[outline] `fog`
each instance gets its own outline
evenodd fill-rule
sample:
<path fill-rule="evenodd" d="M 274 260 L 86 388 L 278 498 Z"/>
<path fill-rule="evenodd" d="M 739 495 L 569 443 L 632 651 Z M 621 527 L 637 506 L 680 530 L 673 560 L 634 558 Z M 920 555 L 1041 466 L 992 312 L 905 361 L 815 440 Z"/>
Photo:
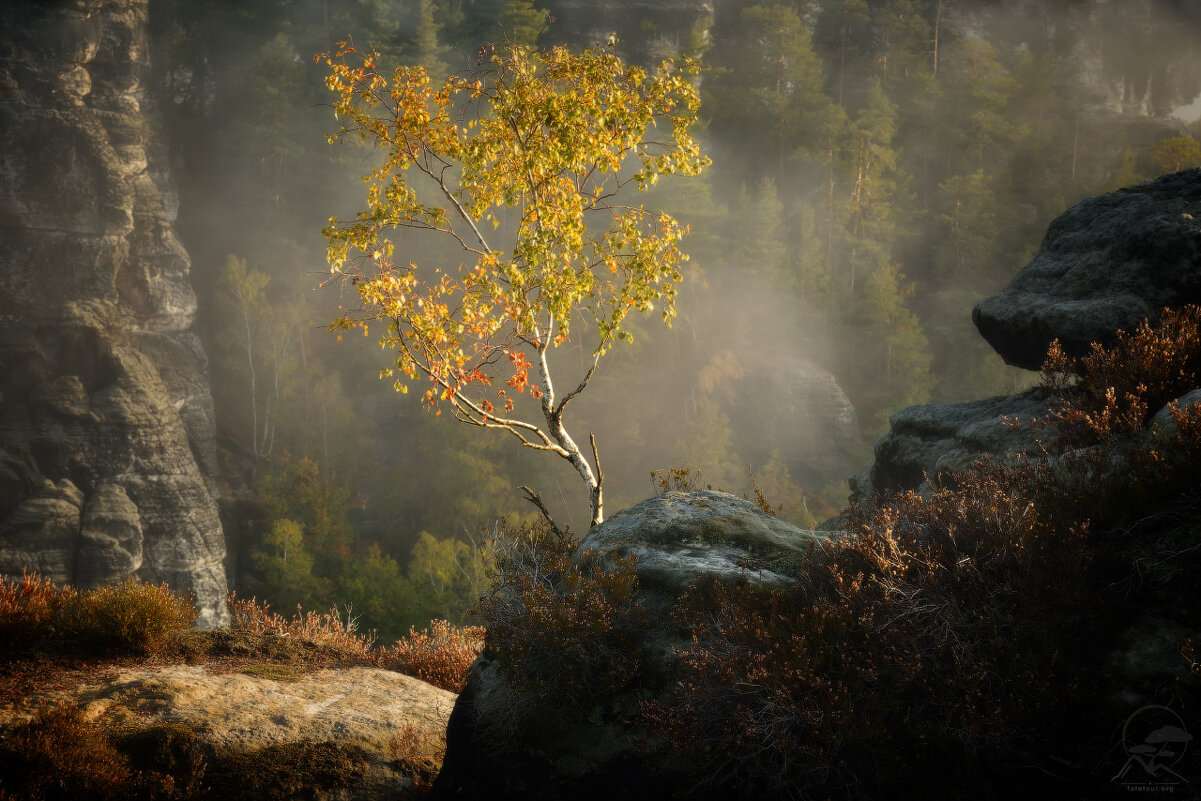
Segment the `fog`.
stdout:
<path fill-rule="evenodd" d="M 650 472 L 677 466 L 702 471 L 698 484 L 749 492 L 748 466 L 772 503 L 799 525 L 814 526 L 846 502 L 846 475 L 863 469 L 891 411 L 914 403 L 960 401 L 1028 387 L 1036 376 L 1005 366 L 971 328 L 971 305 L 1005 284 L 1034 252 L 1049 221 L 1082 198 L 1171 170 L 1163 141 L 1201 137 L 1201 15 L 1189 1 L 830 0 L 758 4 L 736 1 L 598 4 L 545 0 L 353 0 L 226 2 L 158 0 L 151 5 L 155 79 L 181 201 L 177 229 L 191 256 L 200 305 L 197 326 L 209 352 L 225 470 L 265 502 L 245 519 L 227 519 L 233 586 L 271 594 L 253 554 L 269 551 L 272 522 L 322 503 L 343 513 L 349 529 L 330 540 L 310 531 L 307 546 L 362 557 L 375 546 L 405 566 L 420 532 L 468 542 L 502 514 L 534 515 L 515 487 L 531 485 L 563 525 L 587 527 L 587 497 L 580 479 L 562 459 L 522 449 L 507 435 L 470 428 L 422 408 L 420 390 L 402 396 L 377 376 L 388 361 L 373 337 L 335 337 L 326 328 L 347 298 L 327 280 L 322 226 L 366 207 L 360 180 L 379 156 L 356 143 L 326 144 L 335 122 L 315 55 L 343 39 L 377 46 L 387 63 L 424 63 L 437 73 L 475 69 L 481 44 L 506 38 L 579 47 L 615 32 L 619 54 L 637 64 L 687 53 L 703 59 L 701 140 L 714 165 L 699 178 L 667 181 L 644 199 L 694 227 L 683 246 L 692 256 L 670 330 L 653 315 L 634 323 L 635 342 L 614 347 L 566 422 L 577 443 L 597 434 L 609 515 L 655 492 Z M 396 258 L 458 268 L 458 256 L 406 235 Z M 577 339 L 552 355 L 571 386 L 591 348 L 582 326 Z M 259 275 L 260 290 L 237 300 L 234 282 Z M 296 501 L 314 480 L 324 501 Z M 301 459 L 314 471 L 299 481 Z"/>

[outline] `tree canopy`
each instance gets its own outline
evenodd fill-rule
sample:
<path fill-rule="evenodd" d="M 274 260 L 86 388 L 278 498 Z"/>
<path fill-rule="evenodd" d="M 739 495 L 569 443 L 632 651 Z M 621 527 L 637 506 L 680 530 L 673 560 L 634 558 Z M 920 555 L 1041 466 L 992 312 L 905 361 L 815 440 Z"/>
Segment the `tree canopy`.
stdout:
<path fill-rule="evenodd" d="M 331 142 L 353 134 L 381 150 L 383 161 L 366 176 L 366 208 L 346 222 L 332 217 L 325 232 L 331 271 L 354 287 L 361 302 L 332 325 L 342 331 L 382 324 L 381 344 L 396 351 L 394 367 L 382 371 L 404 392 L 407 380 L 425 380 L 424 401 L 439 412 L 445 403 L 463 423 L 510 432 L 526 447 L 552 452 L 569 461 L 588 487 L 593 525 L 602 520 L 601 473 L 594 439 L 591 465 L 563 424 L 565 407 L 587 387 L 604 353 L 618 341 L 632 338 L 625 321 L 631 311 L 650 312 L 657 306 L 669 325 L 685 255 L 678 245 L 688 229 L 670 216 L 631 202 L 630 193 L 653 188 L 661 175 L 699 173 L 709 162 L 689 132 L 699 109 L 692 61 L 665 61 L 653 72 L 625 64 L 611 46 L 600 45 L 577 53 L 559 46 L 543 53 L 522 45 L 482 49 L 490 65 L 476 77 L 450 76 L 437 86 L 423 66 L 399 66 L 389 78 L 378 67 L 378 54 L 345 44 L 323 57 L 340 127 Z M 569 341 L 582 317 L 592 357 L 568 392 L 557 395 L 549 351 Z M 413 232 L 432 233 L 452 242 L 459 255 L 429 266 L 406 260 Z M 540 404 L 541 420 L 522 414 L 514 402 L 527 391 Z"/>

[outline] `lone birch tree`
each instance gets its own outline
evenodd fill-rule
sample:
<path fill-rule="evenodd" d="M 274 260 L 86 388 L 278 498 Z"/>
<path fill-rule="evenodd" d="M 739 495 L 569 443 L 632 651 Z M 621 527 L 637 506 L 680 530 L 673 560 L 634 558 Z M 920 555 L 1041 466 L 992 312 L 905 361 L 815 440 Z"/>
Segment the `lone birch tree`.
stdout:
<path fill-rule="evenodd" d="M 685 254 L 678 245 L 688 229 L 669 216 L 631 202 L 630 195 L 654 186 L 662 174 L 695 175 L 710 163 L 689 132 L 699 109 L 692 61 L 665 62 L 653 72 L 623 63 L 610 43 L 575 53 L 560 47 L 542 53 L 521 45 L 481 50 L 480 64 L 489 64 L 477 77 L 451 76 L 436 87 L 421 66 L 399 67 L 388 77 L 378 68 L 376 52 L 359 53 L 345 42 L 323 59 L 339 125 L 330 142 L 355 134 L 379 150 L 383 162 L 366 176 L 366 207 L 351 220 L 331 219 L 324 231 L 332 276 L 353 285 L 360 303 L 330 325 L 339 332 L 382 325 L 381 344 L 397 353 L 392 367 L 381 372 L 403 393 L 412 380 L 425 384 L 424 402 L 439 413 L 446 407 L 464 424 L 511 433 L 523 446 L 552 453 L 568 461 L 587 487 L 593 526 L 603 520 L 602 475 L 595 438 L 590 433 L 591 463 L 566 426 L 568 405 L 586 389 L 607 349 L 631 337 L 625 323 L 629 313 L 658 311 L 669 326 Z M 440 236 L 455 246 L 459 262 L 419 265 L 404 258 L 413 231 Z M 566 380 L 551 368 L 550 352 L 586 328 L 591 362 Z M 541 412 L 523 414 L 513 402 L 527 390 Z M 521 488 L 549 520 L 549 513 L 534 490 Z"/>

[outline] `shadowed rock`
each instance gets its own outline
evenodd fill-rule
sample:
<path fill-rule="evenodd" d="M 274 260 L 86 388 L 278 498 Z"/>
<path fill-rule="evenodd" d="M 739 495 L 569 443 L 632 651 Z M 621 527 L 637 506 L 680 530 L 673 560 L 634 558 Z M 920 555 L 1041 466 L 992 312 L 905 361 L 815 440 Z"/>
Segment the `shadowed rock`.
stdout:
<path fill-rule="evenodd" d="M 1130 330 L 1147 317 L 1155 323 L 1162 308 L 1201 302 L 1201 168 L 1167 175 L 1153 182 L 1084 200 L 1053 221 L 1037 254 L 1004 290 L 979 302 L 972 317 L 980 332 L 1008 363 L 1028 369 L 1039 369 L 1052 339 L 1058 339 L 1070 355 L 1085 354 L 1091 342 L 1113 343 L 1116 330 Z"/>
<path fill-rule="evenodd" d="M 856 498 L 865 499 L 877 492 L 923 491 L 937 483 L 940 475 L 963 470 L 982 457 L 1011 464 L 1021 456 L 1038 454 L 1039 439 L 1049 436 L 1046 427 L 1031 424 L 1031 420 L 1045 417 L 1048 411 L 1042 390 L 1036 388 L 1019 394 L 954 404 L 932 404 L 909 407 L 895 412 L 890 419 L 890 430 L 876 442 L 873 459 L 864 473 L 852 477 L 852 490 Z"/>
<path fill-rule="evenodd" d="M 724 493 L 704 491 L 688 493 L 672 492 L 640 502 L 591 529 L 575 551 L 577 563 L 598 554 L 604 562 L 635 556 L 640 601 L 645 608 L 645 626 L 629 633 L 632 643 L 628 658 L 639 660 L 642 670 L 639 685 L 628 698 L 610 699 L 611 706 L 636 705 L 670 684 L 679 649 L 689 645 L 671 613 L 689 583 L 702 576 L 743 579 L 756 586 L 785 586 L 797 582 L 792 576 L 806 559 L 819 558 L 828 537 L 822 533 L 803 530 L 770 516 L 746 500 Z M 466 687 L 458 699 L 448 727 L 446 759 L 434 789 L 438 798 L 546 799 L 581 798 L 670 797 L 672 791 L 655 767 L 657 743 L 633 743 L 624 725 L 601 714 L 584 721 L 572 716 L 535 713 L 515 724 L 513 710 L 537 707 L 535 694 L 516 688 L 495 656 L 486 651 L 475 661 Z"/>

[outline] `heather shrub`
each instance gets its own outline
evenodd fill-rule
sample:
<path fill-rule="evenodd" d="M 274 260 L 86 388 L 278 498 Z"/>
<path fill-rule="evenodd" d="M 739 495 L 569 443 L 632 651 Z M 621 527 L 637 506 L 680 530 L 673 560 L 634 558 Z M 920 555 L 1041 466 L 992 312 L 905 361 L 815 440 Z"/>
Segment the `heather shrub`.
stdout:
<path fill-rule="evenodd" d="M 381 648 L 378 653 L 380 666 L 411 676 L 456 693 L 463 690 L 472 663 L 483 648 L 485 632 L 482 627 L 456 627 L 444 620 L 432 620 L 427 628 L 422 630 L 410 629 L 408 636 L 388 647 Z"/>
<path fill-rule="evenodd" d="M 433 782 L 441 767 L 446 748 L 444 734 L 432 735 L 412 722 L 402 724 L 400 734 L 389 741 L 388 752 L 399 762 L 399 771 L 413 782 L 413 788 L 419 793 L 427 793 L 432 790 Z"/>
<path fill-rule="evenodd" d="M 57 611 L 64 601 L 64 593 L 72 597 L 76 592 L 69 588 L 61 590 L 50 581 L 37 574 L 24 571 L 21 579 L 0 580 L 0 642 L 22 643 L 44 639 L 52 634 Z"/>
<path fill-rule="evenodd" d="M 1057 341 L 1052 343 L 1042 369 L 1042 383 L 1052 400 L 1052 422 L 1061 443 L 1068 446 L 1087 445 L 1107 441 L 1118 435 L 1134 435 L 1142 432 L 1150 416 L 1170 401 L 1194 389 L 1201 388 L 1201 307 L 1187 306 L 1180 309 L 1163 308 L 1157 325 L 1144 321 L 1132 332 L 1118 331 L 1113 346 L 1104 347 L 1095 342 L 1084 357 L 1073 358 L 1066 355 Z"/>
<path fill-rule="evenodd" d="M 741 797 L 873 797 L 888 793 L 955 796 L 961 788 L 1022 787 L 1022 769 L 1045 764 L 1045 755 L 1080 747 L 1080 731 L 1109 677 L 1099 659 L 1122 624 L 1130 598 L 1157 593 L 1175 614 L 1189 609 L 1189 575 L 1195 575 L 1196 525 L 1201 499 L 1196 480 L 1201 462 L 1201 405 L 1170 408 L 1172 425 L 1153 438 L 1143 436 L 1150 414 L 1199 384 L 1201 313 L 1194 308 L 1165 313 L 1159 326 L 1144 325 L 1075 361 L 1053 346 L 1043 372 L 1052 407 L 1048 425 L 1050 461 L 1003 466 L 980 461 L 925 497 L 907 492 L 843 512 L 842 532 L 829 557 L 806 563 L 795 589 L 765 591 L 748 584 L 698 580 L 678 603 L 676 618 L 691 631 L 692 645 L 680 651 L 680 671 L 669 693 L 643 705 L 644 728 L 664 735 L 675 767 L 693 791 Z M 1064 788 L 1104 781 L 1061 760 L 1053 767 Z M 1183 656 L 1195 665 L 1196 648 L 1182 643 Z"/>
<path fill-rule="evenodd" d="M 1014 743 L 1054 736 L 1049 726 L 1037 725 L 1047 689 L 1058 681 L 1065 664 L 1056 665 L 1055 640 L 1072 627 L 1086 599 L 1085 527 L 1060 524 L 1039 514 L 1035 500 L 1047 484 L 1044 468 L 983 465 L 930 498 L 906 493 L 873 510 L 854 510 L 848 515 L 847 532 L 828 558 L 808 563 L 795 590 L 764 590 L 747 583 L 698 581 L 679 602 L 676 616 L 691 632 L 693 645 L 681 652 L 680 674 L 667 695 L 643 707 L 647 727 L 665 733 L 682 771 L 688 765 L 694 790 L 735 792 L 739 797 L 848 797 L 953 778 L 948 773 L 997 762 Z"/>
<path fill-rule="evenodd" d="M 190 601 L 172 594 L 165 584 L 153 586 L 131 578 L 121 583 L 92 590 L 61 606 L 60 613 L 63 627 L 78 636 L 114 644 L 118 647 L 150 653 L 161 647 L 172 632 L 188 629 L 195 622 L 196 612 Z"/>
<path fill-rule="evenodd" d="M 182 727 L 157 727 L 117 733 L 87 720 L 77 704 L 42 709 L 32 722 L 6 730 L 0 738 L 0 796 L 15 801 L 189 801 L 201 796 L 205 762 L 194 742 L 194 734 Z"/>
<path fill-rule="evenodd" d="M 495 583 L 477 607 L 485 628 L 485 652 L 498 658 L 521 696 L 510 708 L 515 726 L 543 711 L 557 717 L 586 714 L 630 688 L 641 672 L 635 632 L 645 625 L 641 604 L 637 601 L 638 583 L 631 560 L 606 568 L 593 553 L 572 560 L 577 543 L 570 531 L 560 532 L 543 520 L 521 525 L 502 524 L 496 550 Z"/>
<path fill-rule="evenodd" d="M 84 639 L 123 649 L 145 652 L 158 650 L 173 632 L 189 628 L 197 616 L 190 601 L 173 595 L 165 584 L 156 587 L 134 579 L 82 593 L 70 586 L 59 587 L 36 574 L 25 573 L 21 579 L 0 582 L 0 640 L 15 643 L 27 643 L 50 639 Z"/>
<path fill-rule="evenodd" d="M 375 641 L 375 632 L 359 633 L 356 619 L 349 608 L 341 612 L 336 606 L 326 613 L 304 612 L 299 606 L 295 615 L 289 618 L 271 610 L 268 604 L 254 599 L 238 599 L 235 593 L 231 593 L 227 601 L 231 619 L 230 630 L 290 637 L 332 647 L 369 662 L 373 659 L 372 648 Z"/>
<path fill-rule="evenodd" d="M 99 728 L 86 722 L 77 705 L 42 710 L 33 723 L 7 731 L 0 739 L 0 785 L 15 798 L 72 801 L 84 798 L 101 800 L 126 798 L 133 773 L 124 757 L 113 748 Z"/>

